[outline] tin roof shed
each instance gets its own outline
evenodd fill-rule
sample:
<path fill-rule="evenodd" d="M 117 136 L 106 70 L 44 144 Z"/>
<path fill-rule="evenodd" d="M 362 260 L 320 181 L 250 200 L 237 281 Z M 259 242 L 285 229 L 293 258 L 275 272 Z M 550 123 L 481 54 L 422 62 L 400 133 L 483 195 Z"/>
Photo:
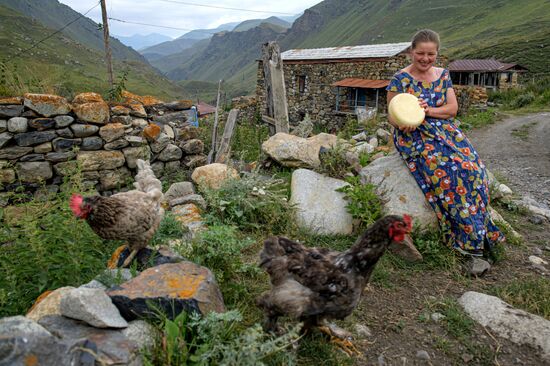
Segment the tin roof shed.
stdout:
<path fill-rule="evenodd" d="M 384 58 L 391 57 L 404 52 L 409 48 L 411 42 L 404 42 L 400 43 L 393 43 L 370 45 L 348 46 L 324 48 L 302 49 L 293 49 L 285 51 L 281 55 L 283 61 L 316 60 L 356 59 L 369 58 Z"/>

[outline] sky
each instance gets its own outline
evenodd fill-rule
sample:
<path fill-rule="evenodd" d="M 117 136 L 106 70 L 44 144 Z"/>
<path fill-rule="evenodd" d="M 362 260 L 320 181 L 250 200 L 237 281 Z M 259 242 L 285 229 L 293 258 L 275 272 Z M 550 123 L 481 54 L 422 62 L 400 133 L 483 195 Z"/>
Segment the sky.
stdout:
<path fill-rule="evenodd" d="M 193 30 L 215 28 L 223 23 L 239 22 L 249 19 L 259 19 L 274 16 L 282 16 L 299 14 L 304 10 L 322 1 L 320 0 L 279 0 L 275 1 L 239 0 L 219 0 L 215 1 L 201 0 L 106 0 L 107 13 L 109 17 L 128 21 Z M 187 30 L 178 30 L 123 23 L 111 20 L 109 21 L 110 33 L 115 35 L 126 36 L 141 34 L 159 33 L 174 38 L 181 36 Z M 98 0 L 59 0 L 60 2 L 69 6 L 80 13 L 86 12 L 96 4 Z M 101 8 L 99 5 L 86 16 L 99 23 L 101 22 Z M 219 7 L 235 8 L 258 11 L 254 12 L 195 6 L 190 5 L 191 3 Z"/>

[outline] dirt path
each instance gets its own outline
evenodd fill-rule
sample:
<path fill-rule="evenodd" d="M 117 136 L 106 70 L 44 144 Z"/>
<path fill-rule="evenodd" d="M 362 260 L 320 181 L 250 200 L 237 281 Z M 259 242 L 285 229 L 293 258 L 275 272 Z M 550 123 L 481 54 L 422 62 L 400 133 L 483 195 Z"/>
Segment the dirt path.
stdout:
<path fill-rule="evenodd" d="M 505 177 L 511 189 L 522 196 L 530 196 L 540 203 L 550 206 L 550 112 L 521 116 L 509 117 L 492 125 L 470 132 L 468 136 L 490 171 L 496 172 Z"/>

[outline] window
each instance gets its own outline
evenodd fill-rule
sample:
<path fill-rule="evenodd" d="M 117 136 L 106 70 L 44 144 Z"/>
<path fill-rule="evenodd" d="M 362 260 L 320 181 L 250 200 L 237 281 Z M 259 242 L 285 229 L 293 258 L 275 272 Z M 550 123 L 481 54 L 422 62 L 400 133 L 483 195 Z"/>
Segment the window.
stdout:
<path fill-rule="evenodd" d="M 297 77 L 298 81 L 298 89 L 301 94 L 305 92 L 305 88 L 306 78 L 304 75 L 301 75 Z"/>

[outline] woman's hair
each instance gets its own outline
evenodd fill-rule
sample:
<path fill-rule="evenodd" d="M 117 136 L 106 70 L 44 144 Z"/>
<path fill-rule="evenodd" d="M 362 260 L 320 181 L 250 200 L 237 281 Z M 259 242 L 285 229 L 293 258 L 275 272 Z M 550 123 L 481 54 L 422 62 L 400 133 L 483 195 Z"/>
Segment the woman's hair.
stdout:
<path fill-rule="evenodd" d="M 440 39 L 439 35 L 435 31 L 428 29 L 423 29 L 415 33 L 411 41 L 411 49 L 415 49 L 416 47 L 419 43 L 428 42 L 432 42 L 436 44 L 437 46 L 438 51 L 439 51 L 440 45 Z"/>

